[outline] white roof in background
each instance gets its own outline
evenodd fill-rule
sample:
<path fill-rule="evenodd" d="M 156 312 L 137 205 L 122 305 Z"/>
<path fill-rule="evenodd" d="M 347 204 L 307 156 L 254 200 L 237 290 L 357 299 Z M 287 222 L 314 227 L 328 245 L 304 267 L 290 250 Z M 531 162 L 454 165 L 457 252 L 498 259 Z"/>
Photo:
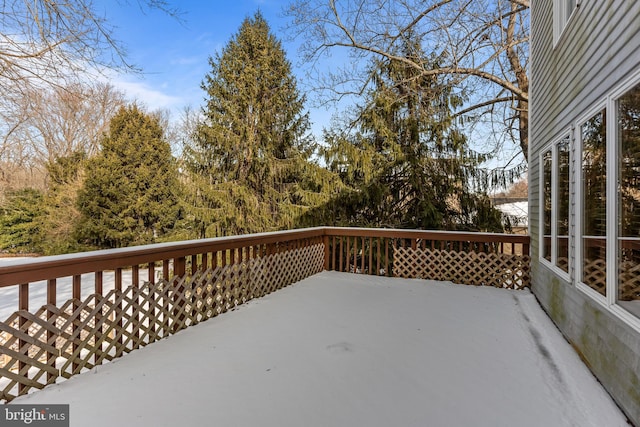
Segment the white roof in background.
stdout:
<path fill-rule="evenodd" d="M 527 200 L 522 202 L 507 203 L 496 205 L 494 207 L 510 217 L 512 221 L 512 225 L 521 226 L 528 226 L 528 204 Z"/>
<path fill-rule="evenodd" d="M 209 425 L 268 426 L 475 426 L 541 426 L 622 427 L 628 425 L 624 416 L 540 307 L 532 293 L 420 280 L 411 280 L 331 272 L 324 272 L 247 304 L 66 381 L 12 401 L 17 404 L 70 404 L 71 426 L 204 426 Z"/>

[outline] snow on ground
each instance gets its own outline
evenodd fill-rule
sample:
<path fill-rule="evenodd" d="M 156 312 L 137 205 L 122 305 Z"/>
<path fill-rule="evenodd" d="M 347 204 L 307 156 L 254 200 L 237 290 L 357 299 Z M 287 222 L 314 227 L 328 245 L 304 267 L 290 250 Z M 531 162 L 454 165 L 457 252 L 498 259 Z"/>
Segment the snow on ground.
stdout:
<path fill-rule="evenodd" d="M 627 426 L 624 416 L 545 315 L 530 292 L 471 287 L 431 281 L 394 279 L 334 272 L 324 272 L 140 350 L 64 382 L 13 401 L 22 404 L 70 403 L 71 426 L 278 426 L 546 426 Z"/>

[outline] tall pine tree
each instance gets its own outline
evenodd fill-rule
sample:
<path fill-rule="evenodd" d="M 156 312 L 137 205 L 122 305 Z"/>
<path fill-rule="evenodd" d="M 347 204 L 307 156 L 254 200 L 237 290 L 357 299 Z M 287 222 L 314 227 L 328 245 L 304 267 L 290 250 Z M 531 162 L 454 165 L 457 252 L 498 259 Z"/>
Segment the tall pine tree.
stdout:
<path fill-rule="evenodd" d="M 80 216 L 78 208 L 78 190 L 83 187 L 84 167 L 87 157 L 83 151 L 75 151 L 71 155 L 58 157 L 46 164 L 48 175 L 48 188 L 44 198 L 44 212 L 41 229 L 42 235 L 42 247 L 44 255 L 50 255 L 80 251 L 84 249 L 76 240 L 74 232 Z"/>
<path fill-rule="evenodd" d="M 439 76 L 426 76 L 408 64 L 418 60 L 422 63 L 428 60 L 437 68 L 438 58 L 426 56 L 417 40 L 406 39 L 399 55 L 408 61 L 390 60 L 372 64 L 372 85 L 363 105 L 356 110 L 355 132 L 347 133 L 340 129 L 327 132 L 326 158 L 328 166 L 340 175 L 351 188 L 330 204 L 319 214 L 328 216 L 328 221 L 346 225 L 360 225 L 428 229 L 501 230 L 500 214 L 492 208 L 486 195 L 477 192 L 479 165 L 484 159 L 469 149 L 464 135 L 457 129 L 451 111 L 463 102 Z"/>
<path fill-rule="evenodd" d="M 163 128 L 157 118 L 142 111 L 134 105 L 121 108 L 110 121 L 109 131 L 102 139 L 100 153 L 87 161 L 84 184 L 78 195 L 78 207 L 81 217 L 77 230 L 78 237 L 87 243 L 100 247 L 109 248 L 154 242 L 172 229 L 179 216 L 179 210 L 177 170 L 169 143 L 165 140 Z"/>
<path fill-rule="evenodd" d="M 43 194 L 40 190 L 28 188 L 8 192 L 0 204 L 0 251 L 5 251 L 11 253 L 39 253 L 42 249 L 42 219 L 44 215 L 43 208 Z"/>
<path fill-rule="evenodd" d="M 314 147 L 307 114 L 303 110 L 304 98 L 299 92 L 291 68 L 281 44 L 271 32 L 267 23 L 259 12 L 244 20 L 238 32 L 215 58 L 210 58 L 211 71 L 206 76 L 201 88 L 206 91 L 207 101 L 203 111 L 204 119 L 195 133 L 192 144 L 185 150 L 187 162 L 193 174 L 192 178 L 197 189 L 192 198 L 193 214 L 200 230 L 199 237 L 273 230 L 295 226 L 297 217 L 307 209 L 327 199 L 326 191 L 337 188 L 331 174 L 308 161 Z"/>

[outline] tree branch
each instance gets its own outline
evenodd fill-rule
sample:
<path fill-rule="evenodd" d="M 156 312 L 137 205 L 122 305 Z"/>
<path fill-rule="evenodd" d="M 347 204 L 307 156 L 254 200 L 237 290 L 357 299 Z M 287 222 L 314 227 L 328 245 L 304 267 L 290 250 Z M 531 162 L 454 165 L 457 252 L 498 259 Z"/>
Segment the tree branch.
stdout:
<path fill-rule="evenodd" d="M 455 113 L 453 116 L 455 118 L 462 116 L 472 111 L 482 108 L 500 103 L 507 102 L 513 102 L 514 98 L 512 96 L 505 97 L 495 98 L 476 104 L 465 109 Z"/>

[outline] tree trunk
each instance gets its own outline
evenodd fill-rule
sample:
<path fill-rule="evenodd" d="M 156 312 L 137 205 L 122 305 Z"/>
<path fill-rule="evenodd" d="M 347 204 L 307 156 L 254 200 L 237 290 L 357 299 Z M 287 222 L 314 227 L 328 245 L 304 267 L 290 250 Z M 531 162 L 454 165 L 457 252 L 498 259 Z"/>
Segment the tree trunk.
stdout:
<path fill-rule="evenodd" d="M 529 110 L 528 107 L 528 101 L 519 101 L 517 105 L 518 110 L 519 124 L 519 137 L 521 150 L 523 155 L 528 164 L 528 130 L 529 126 L 528 114 Z"/>

